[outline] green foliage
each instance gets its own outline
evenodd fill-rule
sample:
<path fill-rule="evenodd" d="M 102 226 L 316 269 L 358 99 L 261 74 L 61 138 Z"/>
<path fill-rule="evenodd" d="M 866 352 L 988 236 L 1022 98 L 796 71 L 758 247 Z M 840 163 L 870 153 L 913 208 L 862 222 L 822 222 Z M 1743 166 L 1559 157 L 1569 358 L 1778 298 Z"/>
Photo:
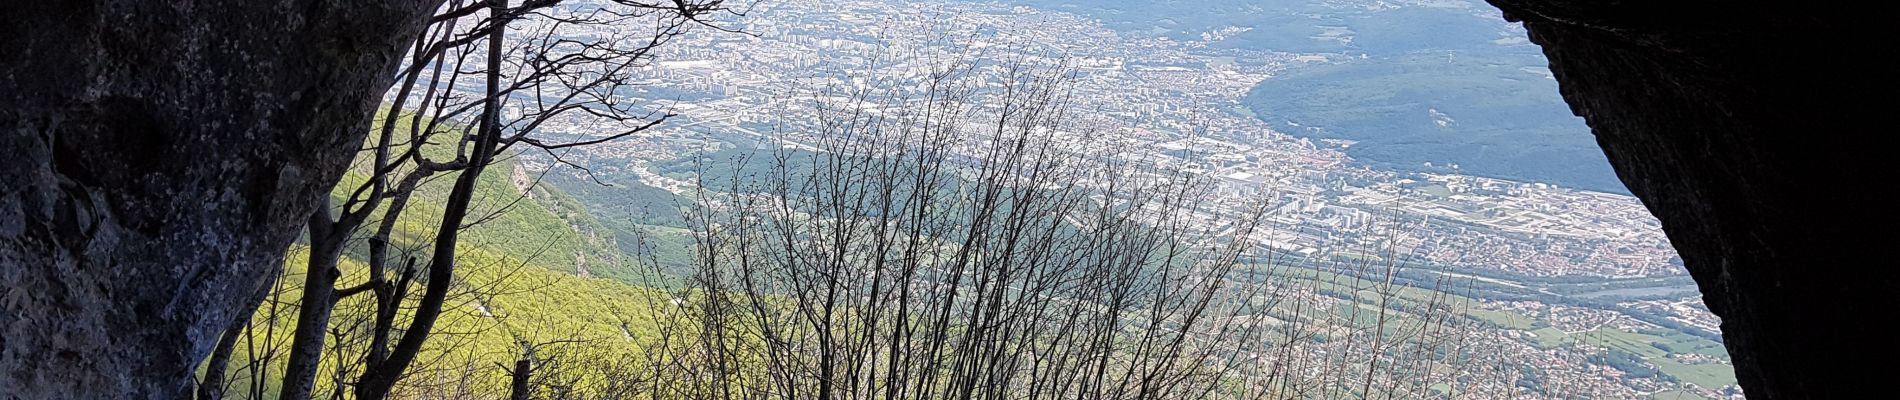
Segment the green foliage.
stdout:
<path fill-rule="evenodd" d="M 539 183 L 541 174 L 526 170 L 511 157 L 503 155 L 488 167 L 477 182 L 460 243 L 537 262 L 540 266 L 554 270 L 631 279 L 638 277 L 631 267 L 626 267 L 610 237 L 602 237 L 606 229 L 576 200 L 561 191 Z M 458 173 L 444 172 L 424 178 L 397 224 L 392 242 L 414 244 L 428 242 L 440 227 L 442 208 Z M 373 155 L 366 150 L 355 162 L 332 192 L 334 206 L 340 206 L 373 172 Z M 454 142 L 443 139 L 457 132 L 441 132 L 421 152 L 432 160 L 449 161 L 457 158 Z M 400 118 L 397 127 L 399 139 L 409 129 L 410 119 Z M 391 175 L 393 181 L 408 173 L 409 168 L 400 168 Z M 373 220 L 379 220 L 388 207 L 379 207 Z M 371 135 L 365 148 L 375 146 L 375 135 Z M 352 254 L 361 257 L 366 256 L 358 247 Z M 428 254 L 415 254 L 420 259 L 427 260 Z M 406 143 L 398 143 L 397 149 L 406 148 Z M 374 221 L 366 226 L 374 229 Z"/>
<path fill-rule="evenodd" d="M 668 295 L 608 279 L 579 277 L 474 246 L 459 249 L 458 286 L 406 383 L 409 397 L 422 396 L 425 389 L 458 384 L 471 394 L 505 394 L 508 377 L 498 365 L 506 365 L 522 355 L 521 343 L 561 343 L 536 350 L 552 353 L 547 348 L 561 345 L 560 357 L 602 360 L 642 360 L 661 336 L 653 307 L 664 307 Z M 276 379 L 282 376 L 284 357 L 264 358 L 264 352 L 274 347 L 279 353 L 289 348 L 289 332 L 295 325 L 295 300 L 301 290 L 293 284 L 303 275 L 303 253 L 294 251 L 274 299 L 288 303 L 267 302 L 254 319 L 246 340 L 239 343 L 229 375 L 233 398 L 251 398 L 245 393 L 253 375 L 246 365 L 254 359 L 261 360 L 266 396 L 276 396 Z M 330 329 L 347 335 L 331 334 L 319 372 L 319 396 L 337 389 L 326 384 L 331 376 L 353 379 L 359 370 L 365 343 L 361 335 L 367 328 L 373 306 L 368 294 L 343 299 L 338 306 Z M 348 258 L 341 263 L 343 285 L 353 285 L 365 279 L 365 264 Z M 411 315 L 406 311 L 398 316 L 397 327 L 406 325 Z M 591 381 L 584 385 L 605 384 Z"/>
<path fill-rule="evenodd" d="M 471 393 L 506 393 L 507 376 L 501 368 L 523 354 L 522 343 L 543 343 L 539 350 L 578 362 L 640 360 L 660 336 L 653 306 L 667 304 L 668 294 L 632 284 L 646 277 L 623 259 L 607 230 L 580 202 L 552 186 L 532 185 L 537 177 L 519 168 L 515 160 L 504 158 L 488 168 L 478 182 L 457 254 L 457 280 L 443 314 L 405 384 L 411 398 L 447 386 Z M 251 381 L 262 382 L 264 397 L 275 396 L 292 330 L 306 261 L 303 249 L 293 248 L 276 290 L 256 314 L 229 367 L 230 398 L 251 398 Z M 359 375 L 374 307 L 370 293 L 361 293 L 338 301 L 318 378 L 319 397 L 340 389 L 327 383 Z M 393 227 L 392 251 L 409 253 L 424 265 L 455 173 L 442 173 L 424 180 Z M 355 286 L 367 280 L 366 252 L 360 240 L 352 243 L 340 265 L 339 287 Z M 332 192 L 333 206 L 340 206 L 371 173 L 370 153 L 363 154 Z M 453 147 L 430 144 L 424 152 L 436 160 L 454 160 Z M 598 376 L 577 378 L 582 389 L 607 384 Z M 364 235 L 373 229 L 389 209 L 385 205 L 366 223 Z M 398 316 L 396 326 L 407 326 L 413 311 L 405 308 Z M 420 293 L 419 289 L 409 293 L 411 303 Z"/>
<path fill-rule="evenodd" d="M 1558 329 L 1546 326 L 1534 329 L 1530 331 L 1532 341 L 1533 345 L 1543 348 L 1549 348 L 1558 346 L 1569 343 L 1570 335 Z"/>
<path fill-rule="evenodd" d="M 1567 334 L 1554 328 L 1546 327 L 1533 330 L 1534 344 L 1546 348 L 1578 343 L 1609 348 L 1607 353 L 1593 356 L 1593 361 L 1612 366 L 1629 373 L 1636 373 L 1643 376 L 1658 374 L 1712 389 L 1734 384 L 1736 380 L 1731 365 L 1715 363 L 1688 363 L 1672 358 L 1671 354 L 1696 354 L 1714 357 L 1725 357 L 1726 353 L 1721 344 L 1702 338 L 1678 332 L 1658 331 L 1641 333 L 1621 331 L 1607 328 L 1572 334 Z"/>
<path fill-rule="evenodd" d="M 741 147 L 734 147 L 655 164 L 656 173 L 689 174 L 696 177 L 707 190 L 719 192 L 756 191 L 769 187 L 782 170 L 790 180 L 784 184 L 793 187 L 803 186 L 806 182 L 803 178 L 810 176 L 809 171 L 818 164 L 817 154 L 809 151 L 790 149 L 777 153 L 773 150 Z"/>
<path fill-rule="evenodd" d="M 692 205 L 693 200 L 646 184 L 630 174 L 586 177 L 577 174 L 556 172 L 548 174 L 543 183 L 561 191 L 584 204 L 587 212 L 605 222 L 620 221 L 642 225 L 651 225 L 682 228 L 687 226 L 682 210 Z"/>
<path fill-rule="evenodd" d="M 1665 358 L 1649 360 L 1659 368 L 1661 372 L 1682 381 L 1693 383 L 1704 388 L 1713 389 L 1718 389 L 1738 383 L 1731 365 L 1723 364 L 1691 364 Z"/>
<path fill-rule="evenodd" d="M 646 184 L 628 174 L 588 177 L 573 173 L 555 172 L 547 174 L 543 183 L 558 191 L 567 193 L 580 204 L 581 218 L 597 221 L 611 237 L 616 249 L 628 262 L 657 264 L 661 269 L 677 275 L 689 268 L 693 259 L 693 242 L 683 210 L 694 204 L 694 200 Z"/>
<path fill-rule="evenodd" d="M 1589 358 L 1591 362 L 1608 366 L 1623 372 L 1625 378 L 1647 378 L 1656 376 L 1658 372 L 1656 367 L 1644 361 L 1640 355 L 1633 353 L 1616 349 L 1612 349 L 1607 352 L 1593 355 Z"/>

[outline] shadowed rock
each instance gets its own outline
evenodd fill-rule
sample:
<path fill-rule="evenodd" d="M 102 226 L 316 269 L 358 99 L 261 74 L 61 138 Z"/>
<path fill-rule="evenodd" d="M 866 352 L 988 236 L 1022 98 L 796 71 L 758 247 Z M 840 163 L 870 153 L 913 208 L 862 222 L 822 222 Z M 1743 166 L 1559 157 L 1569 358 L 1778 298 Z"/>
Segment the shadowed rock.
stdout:
<path fill-rule="evenodd" d="M 1703 292 L 1708 307 L 1723 320 L 1724 338 L 1742 385 L 1750 398 L 1843 398 L 1872 389 L 1896 359 L 1890 331 L 1880 328 L 1900 316 L 1895 290 L 1900 280 L 1883 243 L 1892 233 L 1885 191 L 1895 177 L 1882 116 L 1889 113 L 1894 49 L 1880 13 L 1815 4 L 1748 2 L 1593 2 L 1558 0 L 1489 0 L 1513 19 L 1523 21 L 1533 41 L 1543 46 L 1567 103 L 1586 119 L 1622 181 L 1655 213 Z"/>
<path fill-rule="evenodd" d="M 194 367 L 210 352 L 221 331 L 244 311 L 257 287 L 281 265 L 284 253 L 321 195 L 336 182 L 366 133 L 367 119 L 393 75 L 393 67 L 436 2 L 427 0 L 261 1 L 92 1 L 30 1 L 7 5 L 0 33 L 0 232 L 0 399 L 107 399 L 190 398 Z"/>

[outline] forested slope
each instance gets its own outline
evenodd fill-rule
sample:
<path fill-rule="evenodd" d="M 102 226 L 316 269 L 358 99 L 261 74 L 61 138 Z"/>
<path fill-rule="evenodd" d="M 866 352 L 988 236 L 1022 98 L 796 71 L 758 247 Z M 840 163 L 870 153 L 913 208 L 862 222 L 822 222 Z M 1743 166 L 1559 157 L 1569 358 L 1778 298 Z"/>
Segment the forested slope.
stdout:
<path fill-rule="evenodd" d="M 546 177 L 521 167 L 514 159 L 502 159 L 481 177 L 458 252 L 457 282 L 442 317 L 398 395 L 407 397 L 468 394 L 498 396 L 508 392 L 509 371 L 497 365 L 510 365 L 533 349 L 538 367 L 547 372 L 536 383 L 557 390 L 597 393 L 643 382 L 645 349 L 663 341 L 660 327 L 687 325 L 658 323 L 653 307 L 669 303 L 670 295 L 652 288 L 653 269 L 639 263 L 616 243 L 615 231 L 595 217 L 577 199 L 543 182 Z M 230 398 L 275 398 L 295 320 L 307 249 L 301 244 L 294 246 L 272 293 L 265 299 L 235 350 L 226 377 Z M 317 395 L 350 390 L 331 377 L 355 377 L 372 320 L 373 296 L 359 294 L 342 299 L 330 326 L 330 338 L 318 376 Z M 423 261 L 454 176 L 453 172 L 426 179 L 395 225 L 393 250 Z M 367 279 L 363 245 L 359 239 L 345 251 L 339 288 L 355 285 Z M 361 163 L 349 171 L 332 195 L 337 204 L 366 177 L 367 169 Z M 408 313 L 398 316 L 397 326 L 406 326 Z"/>

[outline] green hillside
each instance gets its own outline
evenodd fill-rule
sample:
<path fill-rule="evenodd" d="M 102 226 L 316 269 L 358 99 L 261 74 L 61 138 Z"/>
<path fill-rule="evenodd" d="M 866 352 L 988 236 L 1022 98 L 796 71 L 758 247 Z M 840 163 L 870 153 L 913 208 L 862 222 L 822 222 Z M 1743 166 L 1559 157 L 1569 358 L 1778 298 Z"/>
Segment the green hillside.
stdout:
<path fill-rule="evenodd" d="M 503 159 L 487 169 L 479 181 L 469 217 L 472 227 L 464 231 L 458 252 L 457 282 L 443 315 L 406 383 L 411 389 L 452 385 L 467 393 L 505 393 L 508 377 L 501 367 L 523 354 L 519 343 L 541 343 L 542 356 L 572 365 L 643 360 L 647 349 L 660 339 L 652 306 L 668 304 L 669 294 L 641 286 L 652 275 L 622 254 L 610 228 L 595 218 L 576 198 L 546 184 L 527 186 L 540 178 L 517 168 L 515 160 Z M 232 398 L 250 398 L 251 379 L 266 383 L 261 398 L 274 398 L 289 345 L 306 259 L 305 247 L 293 246 L 276 290 L 255 315 L 245 340 L 239 342 L 227 375 Z M 333 318 L 324 363 L 318 374 L 318 398 L 336 389 L 328 383 L 341 367 L 353 379 L 360 362 L 373 305 L 371 296 L 364 294 L 342 299 Z M 395 225 L 392 253 L 406 249 L 423 260 L 455 174 L 445 173 L 427 179 Z M 366 281 L 365 251 L 360 240 L 347 249 L 338 286 L 347 287 Z M 361 161 L 349 171 L 332 194 L 336 204 L 368 176 L 369 162 Z M 576 374 L 577 385 L 586 388 L 607 384 L 603 376 Z M 372 230 L 381 219 L 380 213 L 365 226 Z M 406 311 L 396 325 L 408 324 Z M 455 382 L 434 381 L 454 377 Z"/>
<path fill-rule="evenodd" d="M 661 271 L 677 274 L 691 266 L 693 241 L 684 210 L 694 204 L 694 200 L 645 184 L 631 174 L 605 174 L 586 176 L 576 171 L 557 171 L 546 175 L 541 189 L 555 194 L 549 197 L 575 200 L 582 209 L 579 215 L 563 219 L 594 221 L 607 233 L 598 237 L 612 240 L 611 245 L 625 263 L 634 261 L 661 266 Z"/>

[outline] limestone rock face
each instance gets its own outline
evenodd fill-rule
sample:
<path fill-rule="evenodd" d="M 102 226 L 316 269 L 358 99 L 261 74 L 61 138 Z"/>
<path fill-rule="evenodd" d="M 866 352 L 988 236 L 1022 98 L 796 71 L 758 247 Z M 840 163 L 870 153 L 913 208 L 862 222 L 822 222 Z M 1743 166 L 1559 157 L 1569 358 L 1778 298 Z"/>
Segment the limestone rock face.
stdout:
<path fill-rule="evenodd" d="M 1887 328 L 1900 314 L 1900 279 L 1887 243 L 1895 237 L 1889 188 L 1894 185 L 1893 84 L 1892 15 L 1883 11 L 1844 9 L 1839 5 L 1753 2 L 1524 0 L 1489 0 L 1511 19 L 1523 21 L 1532 40 L 1542 45 L 1572 111 L 1585 118 L 1621 179 L 1658 218 L 1702 290 L 1707 306 L 1723 319 L 1724 337 L 1743 387 L 1750 398 L 1840 398 L 1890 383 L 1883 376 L 1896 369 L 1895 335 Z"/>
<path fill-rule="evenodd" d="M 239 316 L 247 299 L 277 268 L 303 222 L 350 161 L 366 132 L 367 117 L 390 82 L 394 67 L 437 2 L 428 0 L 204 0 L 192 1 L 76 0 L 19 2 L 5 6 L 0 27 L 0 399 L 130 399 L 189 398 L 194 368 L 210 351 L 222 328 Z"/>

